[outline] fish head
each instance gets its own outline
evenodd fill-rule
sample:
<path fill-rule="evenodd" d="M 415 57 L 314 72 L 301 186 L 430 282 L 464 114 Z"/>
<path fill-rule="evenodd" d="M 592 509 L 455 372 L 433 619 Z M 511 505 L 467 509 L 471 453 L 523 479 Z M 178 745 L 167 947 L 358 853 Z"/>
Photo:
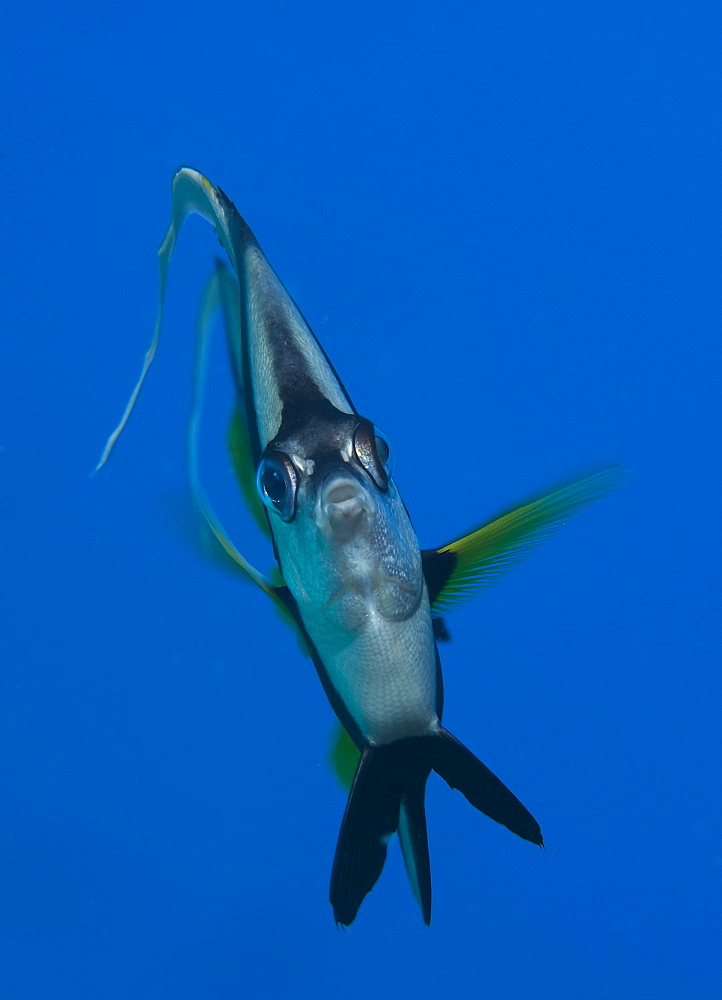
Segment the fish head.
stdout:
<path fill-rule="evenodd" d="M 359 619 L 373 607 L 392 617 L 404 615 L 422 599 L 423 583 L 419 546 L 405 508 L 391 476 L 391 453 L 385 438 L 369 420 L 359 415 L 333 366 L 292 297 L 276 275 L 251 232 L 245 228 L 236 257 L 240 262 L 242 319 L 239 370 L 259 493 L 266 507 L 276 555 L 286 583 L 301 610 L 332 608 L 348 622 L 352 613 Z"/>
<path fill-rule="evenodd" d="M 268 444 L 258 467 L 258 490 L 266 506 L 282 573 L 301 610 L 311 613 L 327 612 L 352 632 L 374 611 L 389 619 L 405 619 L 419 606 L 423 585 L 419 547 L 403 503 L 391 475 L 391 450 L 385 437 L 367 418 L 339 411 L 326 401 L 300 415 L 298 420 Z"/>

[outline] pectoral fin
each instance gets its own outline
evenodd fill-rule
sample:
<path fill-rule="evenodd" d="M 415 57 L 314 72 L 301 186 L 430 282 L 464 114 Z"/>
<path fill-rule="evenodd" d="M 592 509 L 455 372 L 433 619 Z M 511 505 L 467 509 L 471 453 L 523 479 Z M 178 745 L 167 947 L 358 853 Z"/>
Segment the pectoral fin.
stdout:
<path fill-rule="evenodd" d="M 560 529 L 568 519 L 621 485 L 627 473 L 619 465 L 608 465 L 582 478 L 562 485 L 541 497 L 533 499 L 503 514 L 466 536 L 437 549 L 422 551 L 422 557 L 433 613 L 444 613 L 475 596 L 480 591 L 494 584 L 510 571 L 548 537 Z"/>

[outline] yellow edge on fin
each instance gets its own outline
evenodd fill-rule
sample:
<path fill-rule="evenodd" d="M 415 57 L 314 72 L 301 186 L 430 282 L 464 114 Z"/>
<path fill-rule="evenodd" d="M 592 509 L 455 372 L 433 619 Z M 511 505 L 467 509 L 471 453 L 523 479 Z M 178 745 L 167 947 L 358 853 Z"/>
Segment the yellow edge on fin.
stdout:
<path fill-rule="evenodd" d="M 436 550 L 438 554 L 452 553 L 457 559 L 451 573 L 432 603 L 433 613 L 446 612 L 473 597 L 481 590 L 497 582 L 551 535 L 563 527 L 568 519 L 620 486 L 627 472 L 619 465 L 606 465 L 579 479 L 563 484 L 547 494 L 529 501 L 503 514 L 466 536 Z"/>

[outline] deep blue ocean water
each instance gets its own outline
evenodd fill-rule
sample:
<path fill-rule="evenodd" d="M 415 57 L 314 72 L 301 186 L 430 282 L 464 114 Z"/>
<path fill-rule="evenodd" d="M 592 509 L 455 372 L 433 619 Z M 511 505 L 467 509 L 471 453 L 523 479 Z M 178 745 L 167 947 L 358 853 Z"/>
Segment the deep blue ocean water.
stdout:
<path fill-rule="evenodd" d="M 710 1000 L 722 995 L 722 759 L 719 604 L 720 268 L 720 15 L 716 3 L 364 3 L 150 3 L 13 5 L 3 26 L 3 322 L 1 381 L 2 664 L 0 685 L 0 994 L 8 999 L 485 997 L 491 1000 Z M 169 217 L 169 178 L 181 162 L 200 168 L 234 200 L 330 355 L 359 409 L 385 430 L 396 451 L 395 475 L 423 546 L 448 542 L 502 507 L 601 460 L 616 460 L 631 471 L 624 488 L 580 516 L 495 589 L 449 618 L 453 641 L 444 648 L 447 723 L 530 807 L 544 827 L 546 855 L 486 820 L 436 777 L 427 795 L 434 889 L 434 923 L 424 928 L 394 843 L 383 876 L 348 932 L 336 931 L 327 899 L 329 873 L 345 796 L 326 763 L 333 718 L 315 674 L 263 595 L 202 561 L 187 538 L 183 431 L 191 389 L 195 307 L 219 244 L 199 219 L 186 224 L 171 273 L 165 327 L 155 367 L 111 463 L 93 480 L 88 476 L 124 406 L 152 333 L 157 297 L 156 251 Z M 212 367 L 202 463 L 206 485 L 241 548 L 267 568 L 272 558 L 240 509 L 223 440 L 233 397 L 220 338 Z"/>

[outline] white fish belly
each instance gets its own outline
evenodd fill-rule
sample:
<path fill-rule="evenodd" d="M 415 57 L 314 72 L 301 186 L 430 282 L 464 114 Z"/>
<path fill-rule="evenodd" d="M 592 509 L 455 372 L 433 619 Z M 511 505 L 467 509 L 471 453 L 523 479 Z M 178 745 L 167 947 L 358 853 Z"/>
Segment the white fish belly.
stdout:
<path fill-rule="evenodd" d="M 313 637 L 331 681 L 366 739 L 373 743 L 385 744 L 405 737 L 426 734 L 438 723 L 436 712 L 436 649 L 427 602 L 423 602 L 416 613 L 406 620 L 394 622 L 372 612 L 362 628 L 353 635 L 352 641 L 344 643 L 342 634 L 329 633 Z"/>

